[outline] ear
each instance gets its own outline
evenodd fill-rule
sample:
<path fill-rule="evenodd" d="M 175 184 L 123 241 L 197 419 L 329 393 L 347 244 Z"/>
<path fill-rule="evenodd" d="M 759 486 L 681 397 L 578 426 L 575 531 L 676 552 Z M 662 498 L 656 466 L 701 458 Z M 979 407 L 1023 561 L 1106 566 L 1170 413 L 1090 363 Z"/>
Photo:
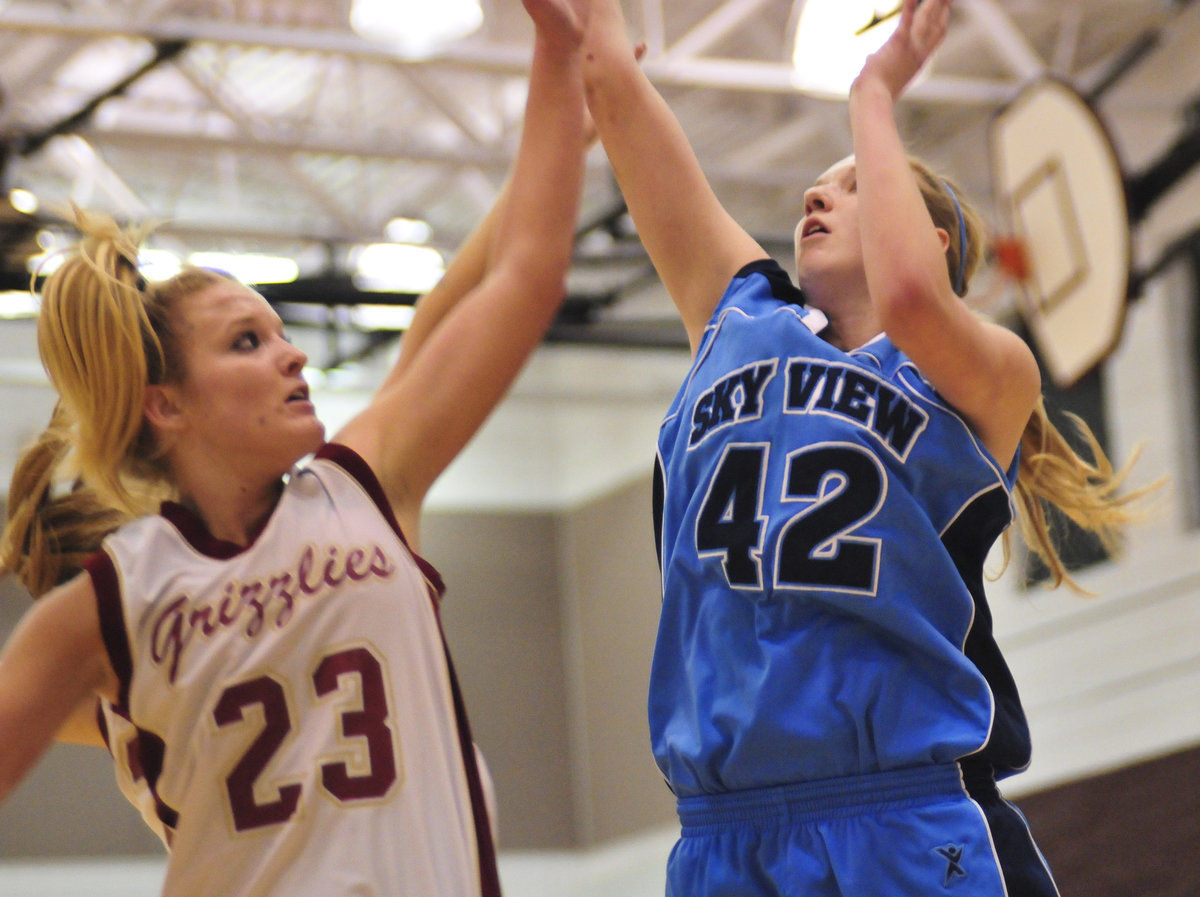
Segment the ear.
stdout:
<path fill-rule="evenodd" d="M 143 410 L 146 419 L 157 432 L 169 432 L 179 430 L 184 424 L 181 406 L 177 399 L 176 390 L 170 385 L 159 384 L 146 386 Z"/>
<path fill-rule="evenodd" d="M 938 227 L 935 229 L 941 243 L 943 252 L 948 252 L 950 245 L 950 236 L 948 230 Z"/>

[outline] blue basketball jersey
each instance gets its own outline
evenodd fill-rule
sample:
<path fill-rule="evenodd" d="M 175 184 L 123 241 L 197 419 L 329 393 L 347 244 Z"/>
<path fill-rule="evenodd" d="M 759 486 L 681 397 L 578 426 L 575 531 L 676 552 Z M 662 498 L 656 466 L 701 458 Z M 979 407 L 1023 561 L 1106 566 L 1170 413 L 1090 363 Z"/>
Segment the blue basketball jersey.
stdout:
<path fill-rule="evenodd" d="M 679 797 L 852 776 L 978 757 L 1002 776 L 1025 766 L 1029 758 L 1028 731 L 1015 686 L 994 641 L 982 583 L 986 553 L 1011 520 L 1016 463 L 1002 470 L 967 425 L 884 334 L 857 350 L 844 353 L 818 336 L 824 316 L 803 306 L 801 295 L 777 264 L 765 260 L 748 265 L 734 277 L 706 330 L 693 365 L 661 428 L 655 500 L 664 601 L 652 672 L 649 708 L 654 751 L 661 770 Z"/>

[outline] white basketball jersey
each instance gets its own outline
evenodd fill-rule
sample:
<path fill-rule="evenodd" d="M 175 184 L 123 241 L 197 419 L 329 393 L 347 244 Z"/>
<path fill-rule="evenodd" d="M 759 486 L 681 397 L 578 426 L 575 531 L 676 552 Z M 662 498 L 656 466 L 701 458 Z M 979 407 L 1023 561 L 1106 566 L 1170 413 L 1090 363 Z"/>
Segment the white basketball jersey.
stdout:
<path fill-rule="evenodd" d="M 97 717 L 104 740 L 114 760 L 114 773 L 117 784 L 123 795 L 139 813 L 147 826 L 163 843 L 169 850 L 170 844 L 167 829 L 159 815 L 158 805 L 141 765 L 140 733 L 136 726 L 119 713 L 117 709 L 107 701 L 101 699 L 98 703 Z"/>
<path fill-rule="evenodd" d="M 290 897 L 349 895 L 452 897 L 496 893 L 493 850 L 475 757 L 436 613 L 442 585 L 436 571 L 409 551 L 375 477 L 359 456 L 341 446 L 326 445 L 309 465 L 293 472 L 271 517 L 249 547 L 214 540 L 190 512 L 176 505 L 120 529 L 89 566 L 97 591 L 105 642 L 122 687 L 120 704 L 139 730 L 140 767 L 153 793 L 172 848 L 163 895 L 286 895 Z"/>

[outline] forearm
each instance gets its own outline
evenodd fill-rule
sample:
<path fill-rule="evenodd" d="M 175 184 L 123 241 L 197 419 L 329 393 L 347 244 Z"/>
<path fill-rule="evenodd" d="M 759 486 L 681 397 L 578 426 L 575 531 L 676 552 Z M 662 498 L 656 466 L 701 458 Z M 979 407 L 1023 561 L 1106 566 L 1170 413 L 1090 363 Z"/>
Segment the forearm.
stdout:
<path fill-rule="evenodd" d="M 26 614 L 0 655 L 0 800 L 10 792 L 38 760 L 73 713 L 86 700 L 102 693 L 115 698 L 115 681 L 101 637 L 94 593 L 89 577 L 81 576 L 41 598 Z"/>
<path fill-rule="evenodd" d="M 944 248 L 922 196 L 895 122 L 895 101 L 885 83 L 861 76 L 851 90 L 850 105 L 865 272 L 870 292 L 885 329 L 896 337 L 900 328 L 921 323 L 915 314 L 953 300 L 946 267 Z"/>
<path fill-rule="evenodd" d="M 715 306 L 733 274 L 747 262 L 766 257 L 764 249 L 730 217 L 711 188 L 686 135 L 670 108 L 643 72 L 628 38 L 617 0 L 595 0 L 585 46 L 584 76 L 589 108 L 640 239 L 677 309 L 695 348 Z"/>
<path fill-rule="evenodd" d="M 487 264 L 489 272 L 500 266 L 516 266 L 522 277 L 530 278 L 529 288 L 561 290 L 564 274 L 570 262 L 583 173 L 583 128 L 584 106 L 579 50 L 545 39 L 540 33 L 535 41 L 525 119 L 518 153 L 512 171 L 508 193 L 493 233 Z"/>
<path fill-rule="evenodd" d="M 401 376 L 417 356 L 433 332 L 464 298 L 481 283 L 488 270 L 488 259 L 509 190 L 507 180 L 492 208 L 462 244 L 439 282 L 417 302 L 412 322 L 402 339 L 400 356 L 383 385 Z"/>

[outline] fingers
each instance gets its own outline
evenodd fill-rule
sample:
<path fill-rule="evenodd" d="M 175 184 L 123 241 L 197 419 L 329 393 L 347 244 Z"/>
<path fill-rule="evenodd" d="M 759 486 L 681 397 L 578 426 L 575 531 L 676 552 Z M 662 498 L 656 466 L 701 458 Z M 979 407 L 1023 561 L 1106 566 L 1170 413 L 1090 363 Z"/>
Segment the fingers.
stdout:
<path fill-rule="evenodd" d="M 525 10 L 540 32 L 556 38 L 577 43 L 581 40 L 586 24 L 590 7 L 588 0 L 522 0 Z"/>

